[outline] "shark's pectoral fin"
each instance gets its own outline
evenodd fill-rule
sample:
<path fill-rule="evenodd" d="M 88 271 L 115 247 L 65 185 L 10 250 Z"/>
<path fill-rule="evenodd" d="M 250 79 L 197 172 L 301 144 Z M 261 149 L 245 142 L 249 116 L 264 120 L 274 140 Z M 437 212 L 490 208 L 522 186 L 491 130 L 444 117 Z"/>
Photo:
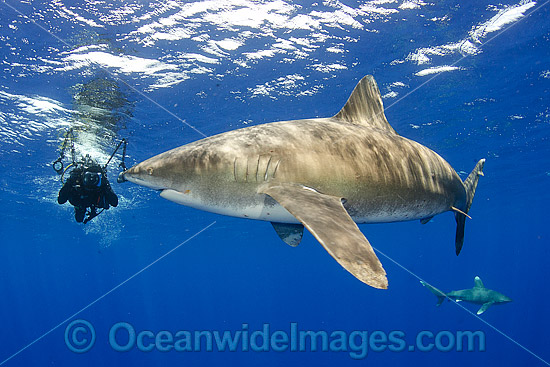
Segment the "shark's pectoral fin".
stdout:
<path fill-rule="evenodd" d="M 361 281 L 375 288 L 386 289 L 388 284 L 385 272 L 371 245 L 361 232 L 349 215 L 342 204 L 341 198 L 320 193 L 313 189 L 296 184 L 274 183 L 260 187 L 259 192 L 269 195 L 294 216 L 310 231 L 329 253 L 342 266 Z"/>
<path fill-rule="evenodd" d="M 283 241 L 289 245 L 295 247 L 300 243 L 303 235 L 303 231 L 304 227 L 302 224 L 282 223 L 278 223 L 272 222 L 272 225 L 276 232 Z"/>
<path fill-rule="evenodd" d="M 481 308 L 477 311 L 477 315 L 479 315 L 485 312 L 490 306 L 494 304 L 494 302 L 486 302 L 488 303 L 484 303 Z"/>

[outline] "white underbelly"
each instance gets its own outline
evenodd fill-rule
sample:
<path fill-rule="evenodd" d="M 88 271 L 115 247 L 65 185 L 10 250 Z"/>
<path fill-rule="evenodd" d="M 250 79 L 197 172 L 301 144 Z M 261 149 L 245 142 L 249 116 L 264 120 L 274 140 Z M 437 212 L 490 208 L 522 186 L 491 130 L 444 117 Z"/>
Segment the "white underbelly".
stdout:
<path fill-rule="evenodd" d="M 175 190 L 167 189 L 161 192 L 161 197 L 179 204 L 214 213 L 228 216 L 282 223 L 300 223 L 296 218 L 283 207 L 275 202 L 274 205 L 266 205 L 262 195 L 258 195 L 258 200 L 247 201 L 248 205 L 231 205 L 229 202 L 224 205 L 207 205 L 201 200 L 188 193 L 183 193 Z M 420 219 L 426 216 L 404 211 L 398 211 L 386 212 L 382 211 L 368 215 L 358 215 L 351 218 L 357 223 L 384 223 Z"/>
<path fill-rule="evenodd" d="M 191 195 L 174 190 L 166 189 L 161 192 L 160 196 L 168 200 L 175 202 L 179 204 L 214 213 L 229 216 L 274 222 L 285 223 L 300 223 L 295 217 L 279 204 L 271 205 L 266 205 L 264 200 L 260 200 L 264 195 L 258 195 L 258 200 L 250 200 L 248 205 L 234 205 L 228 204 L 215 206 L 206 204 L 201 200 Z"/>

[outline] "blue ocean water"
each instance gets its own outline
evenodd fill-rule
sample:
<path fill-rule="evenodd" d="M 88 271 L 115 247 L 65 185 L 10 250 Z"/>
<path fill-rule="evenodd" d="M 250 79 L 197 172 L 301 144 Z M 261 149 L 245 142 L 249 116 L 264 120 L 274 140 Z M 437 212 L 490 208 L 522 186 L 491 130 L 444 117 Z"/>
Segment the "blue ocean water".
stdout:
<path fill-rule="evenodd" d="M 550 4 L 546 1 L 452 1 L 392 0 L 307 2 L 238 0 L 216 1 L 57 1 L 48 2 L 0 1 L 0 161 L 1 229 L 0 264 L 0 365 L 91 365 L 163 366 L 168 365 L 404 365 L 548 365 L 549 293 L 547 284 L 550 230 L 547 217 L 550 200 Z M 71 127 L 77 132 L 76 154 L 88 154 L 105 163 L 121 138 L 128 138 L 128 166 L 172 148 L 230 130 L 273 121 L 332 116 L 342 107 L 357 82 L 366 74 L 374 75 L 382 94 L 388 120 L 399 134 L 417 141 L 440 153 L 464 178 L 481 157 L 487 161 L 466 226 L 465 245 L 459 257 L 454 254 L 455 220 L 448 212 L 423 225 L 411 222 L 359 226 L 378 253 L 388 275 L 390 289 L 382 291 L 366 286 L 340 267 L 308 232 L 297 249 L 281 242 L 269 223 L 226 217 L 184 207 L 160 198 L 156 192 L 130 183 L 116 184 L 120 150 L 107 174 L 121 202 L 84 225 L 75 222 L 71 206 L 56 204 L 61 181 L 50 165 L 59 155 L 64 133 Z M 418 282 L 421 278 L 445 291 L 472 287 L 477 274 L 487 287 L 511 297 L 514 302 L 493 307 L 476 318 L 477 305 L 447 302 L 436 308 L 436 298 Z M 480 331 L 484 340 L 471 351 L 459 350 L 456 334 Z M 233 351 L 219 349 L 214 334 L 226 331 L 241 338 Z M 318 331 L 317 351 L 308 338 L 304 348 L 292 345 L 293 332 Z M 205 331 L 196 346 L 193 332 Z M 184 347 L 186 331 L 193 339 Z M 323 348 L 323 332 L 330 339 Z"/>

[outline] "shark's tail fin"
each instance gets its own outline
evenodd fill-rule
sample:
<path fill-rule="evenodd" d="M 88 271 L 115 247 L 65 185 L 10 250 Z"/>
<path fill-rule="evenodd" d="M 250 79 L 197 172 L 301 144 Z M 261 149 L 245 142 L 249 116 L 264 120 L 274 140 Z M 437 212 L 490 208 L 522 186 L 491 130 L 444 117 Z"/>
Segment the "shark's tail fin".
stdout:
<path fill-rule="evenodd" d="M 477 186 L 479 177 L 483 175 L 483 167 L 486 159 L 481 159 L 476 165 L 465 181 L 464 180 L 464 185 L 466 193 L 466 204 L 464 208 L 460 208 L 461 210 L 454 208 L 455 212 L 455 218 L 457 225 L 455 241 L 455 245 L 456 255 L 458 255 L 462 249 L 464 238 L 464 232 L 466 217 L 470 209 Z"/>
<path fill-rule="evenodd" d="M 437 306 L 440 306 L 446 297 L 447 297 L 445 293 L 427 283 L 423 281 L 420 281 L 421 284 L 429 289 L 437 298 Z"/>

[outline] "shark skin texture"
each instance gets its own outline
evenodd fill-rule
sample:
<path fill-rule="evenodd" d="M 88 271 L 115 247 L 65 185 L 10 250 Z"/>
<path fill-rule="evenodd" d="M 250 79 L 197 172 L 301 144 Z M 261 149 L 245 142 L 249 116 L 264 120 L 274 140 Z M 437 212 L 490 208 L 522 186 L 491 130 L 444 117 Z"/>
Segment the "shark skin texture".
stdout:
<path fill-rule="evenodd" d="M 448 162 L 427 147 L 398 135 L 386 119 L 378 86 L 372 76 L 365 76 L 357 85 L 343 108 L 333 117 L 273 122 L 230 131 L 187 144 L 145 160 L 120 174 L 119 182 L 129 181 L 159 191 L 161 197 L 197 209 L 225 215 L 271 222 L 276 232 L 284 242 L 292 246 L 299 245 L 305 226 L 339 264 L 361 281 L 375 288 L 386 289 L 388 285 L 386 273 L 369 241 L 357 227 L 357 223 L 377 223 L 416 220 L 426 223 L 434 216 L 447 211 L 453 211 L 457 224 L 455 247 L 457 255 L 462 248 L 465 222 L 485 160 L 480 160 L 464 183 Z"/>

